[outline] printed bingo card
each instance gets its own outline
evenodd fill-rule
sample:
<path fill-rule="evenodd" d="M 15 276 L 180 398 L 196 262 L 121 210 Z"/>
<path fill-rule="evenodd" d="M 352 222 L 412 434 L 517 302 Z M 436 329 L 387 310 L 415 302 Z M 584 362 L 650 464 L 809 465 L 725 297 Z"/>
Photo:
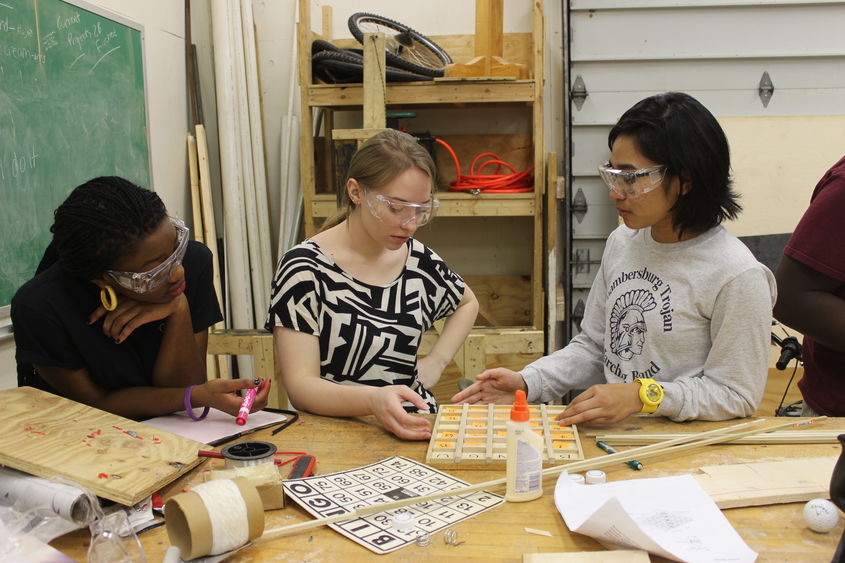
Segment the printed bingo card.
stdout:
<path fill-rule="evenodd" d="M 373 464 L 350 470 L 326 475 L 284 481 L 284 493 L 317 518 L 334 516 L 378 503 L 385 503 L 463 488 L 470 484 L 406 457 L 394 456 Z M 392 524 L 394 511 L 379 512 L 346 521 L 330 524 L 331 528 L 378 554 L 388 553 L 414 542 L 421 533 L 432 534 L 503 503 L 503 497 L 483 490 L 404 506 L 395 511 L 404 511 L 414 517 L 414 527 L 404 531 L 397 531 Z"/>

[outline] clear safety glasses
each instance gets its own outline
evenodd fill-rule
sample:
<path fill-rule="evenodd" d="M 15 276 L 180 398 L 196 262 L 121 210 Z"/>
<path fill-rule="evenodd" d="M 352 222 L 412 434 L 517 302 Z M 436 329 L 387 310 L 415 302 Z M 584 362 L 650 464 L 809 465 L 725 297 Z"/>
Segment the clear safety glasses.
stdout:
<path fill-rule="evenodd" d="M 609 166 L 611 162 L 607 162 L 597 168 L 602 179 L 611 190 L 624 197 L 636 198 L 656 189 L 662 183 L 666 170 L 666 166 L 660 165 L 631 171 L 615 169 Z"/>
<path fill-rule="evenodd" d="M 391 226 L 404 226 L 415 219 L 417 227 L 425 225 L 433 219 L 440 204 L 439 200 L 433 198 L 430 203 L 414 203 L 395 200 L 380 194 L 370 192 L 364 198 L 370 211 L 374 217 Z"/>
<path fill-rule="evenodd" d="M 135 293 L 142 294 L 153 290 L 164 284 L 169 278 L 174 266 L 180 265 L 185 255 L 189 239 L 189 229 L 181 220 L 171 217 L 169 218 L 177 233 L 176 250 L 160 264 L 149 271 L 136 273 L 110 270 L 106 272 L 117 284 Z"/>

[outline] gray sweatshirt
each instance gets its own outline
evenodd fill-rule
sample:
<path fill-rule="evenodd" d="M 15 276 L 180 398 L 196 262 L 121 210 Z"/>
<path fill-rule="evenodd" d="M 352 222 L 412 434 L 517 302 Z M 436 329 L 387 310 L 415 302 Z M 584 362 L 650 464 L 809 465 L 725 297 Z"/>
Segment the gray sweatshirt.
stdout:
<path fill-rule="evenodd" d="M 532 362 L 521 371 L 528 388 L 528 401 L 545 402 L 561 397 L 567 391 L 604 383 L 633 382 L 635 378 L 653 378 L 664 386 L 665 397 L 655 413 L 676 420 L 720 420 L 753 415 L 761 401 L 768 372 L 772 311 L 777 291 L 772 273 L 755 259 L 747 247 L 720 225 L 688 241 L 668 244 L 653 241 L 650 228 L 634 230 L 622 225 L 609 236 L 598 273 L 588 296 L 580 334 L 561 350 Z"/>

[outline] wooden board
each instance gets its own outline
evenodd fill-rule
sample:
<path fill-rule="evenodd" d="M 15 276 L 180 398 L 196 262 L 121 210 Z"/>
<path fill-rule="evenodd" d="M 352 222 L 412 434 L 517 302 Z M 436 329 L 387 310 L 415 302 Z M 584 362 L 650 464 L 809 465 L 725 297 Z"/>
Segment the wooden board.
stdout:
<path fill-rule="evenodd" d="M 29 387 L 0 391 L 0 403 L 4 408 L 4 415 L 0 424 L 0 464 L 45 478 L 59 475 L 90 489 L 97 495 L 124 505 L 134 505 L 197 465 L 201 460 L 197 455 L 198 450 L 207 448 L 202 444 L 65 398 Z"/>
<path fill-rule="evenodd" d="M 517 80 L 517 77 L 480 76 L 446 76 L 442 77 L 435 77 L 433 81 L 439 83 L 482 82 L 495 82 L 513 80 Z"/>
<path fill-rule="evenodd" d="M 523 555 L 522 563 L 593 563 L 597 561 L 604 563 L 649 563 L 650 559 L 647 551 L 639 550 L 622 549 L 611 551 L 603 551 L 599 552 L 593 551 L 577 553 L 527 553 Z"/>
<path fill-rule="evenodd" d="M 480 308 L 485 313 L 480 315 L 475 324 L 489 326 L 524 326 L 530 324 L 531 276 L 509 275 L 463 275 L 464 281 L 471 287 L 479 302 Z"/>
<path fill-rule="evenodd" d="M 475 57 L 475 34 L 466 34 L 464 35 L 428 35 L 429 38 L 448 52 L 453 61 L 460 63 L 468 61 Z M 532 38 L 530 33 L 503 33 L 503 56 L 510 61 L 526 64 L 533 73 Z M 360 48 L 360 44 L 353 38 L 330 38 L 331 42 L 342 48 Z"/>
<path fill-rule="evenodd" d="M 459 464 L 461 469 L 488 469 L 499 467 L 503 469 L 507 461 L 506 426 L 511 407 L 507 405 L 492 405 L 446 404 L 439 407 L 426 457 L 426 463 L 442 466 Z M 541 405 L 529 405 L 531 426 L 544 438 L 543 465 L 554 465 L 584 459 L 576 426 L 560 427 L 554 417 L 566 407 L 558 405 Z"/>
<path fill-rule="evenodd" d="M 815 498 L 829 498 L 829 486 L 833 469 L 839 456 L 724 465 L 705 466 L 700 468 L 700 474 L 693 474 L 696 480 L 721 509 L 805 501 Z"/>

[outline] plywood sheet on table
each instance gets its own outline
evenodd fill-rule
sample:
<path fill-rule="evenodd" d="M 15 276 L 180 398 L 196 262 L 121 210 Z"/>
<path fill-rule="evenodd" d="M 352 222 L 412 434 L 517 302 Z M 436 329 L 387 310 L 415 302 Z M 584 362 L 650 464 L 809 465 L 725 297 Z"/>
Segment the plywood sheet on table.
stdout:
<path fill-rule="evenodd" d="M 650 559 L 647 551 L 637 550 L 620 549 L 616 551 L 555 553 L 527 553 L 523 555 L 522 563 L 592 563 L 596 562 L 609 563 L 649 563 Z"/>
<path fill-rule="evenodd" d="M 0 391 L 0 401 L 5 411 L 0 423 L 0 464 L 42 477 L 62 476 L 90 489 L 97 495 L 125 505 L 135 504 L 199 463 L 198 450 L 205 448 L 202 444 L 80 403 L 29 387 Z"/>
<path fill-rule="evenodd" d="M 828 498 L 831 476 L 838 456 L 833 456 L 738 464 L 707 466 L 700 468 L 701 473 L 693 475 L 701 486 L 721 509 L 781 503 L 800 502 L 819 497 Z"/>

